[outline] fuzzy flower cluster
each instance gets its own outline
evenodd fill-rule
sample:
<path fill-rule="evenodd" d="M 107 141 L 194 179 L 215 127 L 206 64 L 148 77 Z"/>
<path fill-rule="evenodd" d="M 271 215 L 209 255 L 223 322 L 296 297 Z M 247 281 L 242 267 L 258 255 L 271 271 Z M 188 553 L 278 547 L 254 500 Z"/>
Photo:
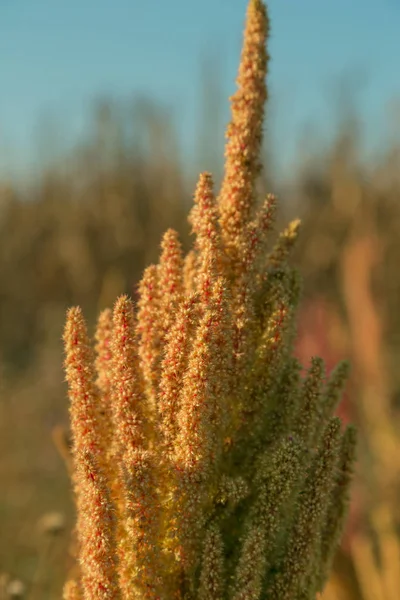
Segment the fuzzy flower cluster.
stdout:
<path fill-rule="evenodd" d="M 195 239 L 192 249 L 185 257 L 176 231 L 168 230 L 163 237 L 159 263 L 146 268 L 140 285 L 137 306 L 125 295 L 99 316 L 93 348 L 80 308 L 69 309 L 64 336 L 72 436 L 72 474 L 77 508 L 78 578 L 65 583 L 64 600 L 308 600 L 323 588 L 344 523 L 355 450 L 355 429 L 342 430 L 340 420 L 333 416 L 347 376 L 348 364 L 343 362 L 327 377 L 322 359 L 314 358 L 305 376 L 293 354 L 296 311 L 300 293 L 298 274 L 286 262 L 300 225 L 295 221 L 270 245 L 277 199 L 269 194 L 262 203 L 256 197 L 266 89 L 268 18 L 262 0 L 250 0 L 236 92 L 232 98 L 232 119 L 227 131 L 225 175 L 217 197 L 210 173 L 200 175 L 189 220 Z"/>

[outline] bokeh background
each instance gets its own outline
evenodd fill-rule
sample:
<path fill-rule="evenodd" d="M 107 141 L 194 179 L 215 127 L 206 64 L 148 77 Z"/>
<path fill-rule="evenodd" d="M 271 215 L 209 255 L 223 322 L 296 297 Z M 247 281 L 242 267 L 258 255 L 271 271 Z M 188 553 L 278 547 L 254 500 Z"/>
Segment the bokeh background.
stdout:
<path fill-rule="evenodd" d="M 112 305 L 119 293 L 133 294 L 144 267 L 157 258 L 162 233 L 169 227 L 177 228 L 186 249 L 190 241 L 186 219 L 199 170 L 212 170 L 217 182 L 221 179 L 225 125 L 229 119 L 228 96 L 233 93 L 246 5 L 246 0 L 203 0 L 202 4 L 178 0 L 142 2 L 135 0 L 70 0 L 67 4 L 50 0 L 0 0 L 0 598 L 20 597 L 48 600 L 60 598 L 63 581 L 74 564 L 70 540 L 74 517 L 68 473 L 68 422 L 61 339 L 66 308 L 79 303 L 92 329 L 99 310 Z M 329 372 L 342 357 L 351 359 L 352 373 L 339 414 L 346 420 L 359 424 L 360 448 L 349 523 L 324 600 L 398 600 L 400 596 L 400 366 L 400 80 L 397 60 L 400 53 L 400 2 L 396 0 L 327 0 L 269 0 L 271 21 L 269 97 L 263 154 L 265 168 L 259 188 L 279 193 L 280 203 L 278 229 L 298 215 L 303 222 L 300 239 L 292 258 L 304 276 L 303 303 L 299 314 L 297 352 L 306 367 L 312 354 L 324 357 Z"/>

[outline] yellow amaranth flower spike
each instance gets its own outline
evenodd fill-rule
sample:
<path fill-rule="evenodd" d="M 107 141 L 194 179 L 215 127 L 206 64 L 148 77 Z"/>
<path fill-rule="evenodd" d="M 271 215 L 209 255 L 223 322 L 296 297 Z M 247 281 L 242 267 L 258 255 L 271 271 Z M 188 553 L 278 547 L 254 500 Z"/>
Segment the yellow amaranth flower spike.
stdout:
<path fill-rule="evenodd" d="M 116 553 L 114 513 L 104 469 L 104 457 L 101 453 L 101 430 L 99 426 L 98 401 L 94 385 L 94 358 L 90 347 L 85 324 L 79 308 L 69 309 L 64 336 L 66 351 L 65 367 L 71 403 L 70 407 L 72 434 L 72 442 L 73 474 L 78 517 L 77 524 L 77 533 L 79 549 L 79 559 L 84 600 L 93 600 L 100 597 L 106 599 L 119 598 L 119 591 L 116 573 Z"/>
<path fill-rule="evenodd" d="M 232 118 L 227 131 L 225 172 L 220 193 L 216 196 L 211 173 L 200 174 L 189 219 L 194 237 L 193 247 L 185 257 L 176 232 L 170 228 L 162 238 L 160 262 L 147 268 L 140 283 L 137 307 L 126 295 L 117 299 L 114 310 L 101 313 L 96 330 L 96 355 L 92 352 L 80 308 L 69 309 L 64 337 L 73 444 L 71 469 L 76 494 L 79 577 L 64 586 L 64 600 L 312 600 L 324 586 L 344 522 L 355 447 L 354 429 L 341 432 L 340 421 L 333 416 L 349 370 L 344 361 L 326 382 L 323 361 L 315 357 L 305 377 L 293 353 L 296 311 L 301 289 L 297 273 L 286 261 L 298 235 L 299 221 L 292 221 L 273 246 L 271 240 L 277 201 L 271 193 L 260 203 L 255 194 L 259 171 L 268 57 L 265 46 L 270 24 L 263 1 L 249 0 L 237 89 L 232 98 Z"/>

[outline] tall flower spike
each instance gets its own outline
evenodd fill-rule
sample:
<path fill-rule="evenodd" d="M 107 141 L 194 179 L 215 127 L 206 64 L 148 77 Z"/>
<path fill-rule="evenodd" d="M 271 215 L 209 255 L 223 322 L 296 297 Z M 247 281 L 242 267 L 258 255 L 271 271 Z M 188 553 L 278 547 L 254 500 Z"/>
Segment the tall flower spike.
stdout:
<path fill-rule="evenodd" d="M 254 345 L 254 335 L 257 329 L 254 325 L 255 317 L 255 294 L 258 282 L 258 269 L 260 265 L 260 260 L 267 235 L 273 226 L 276 206 L 276 198 L 270 194 L 257 214 L 256 218 L 247 226 L 241 246 L 241 257 L 233 268 L 235 274 L 236 284 L 233 288 L 234 306 L 234 316 L 236 328 L 234 338 L 235 357 L 248 356 L 248 345 Z M 241 367 L 237 365 L 239 372 Z"/>
<path fill-rule="evenodd" d="M 319 424 L 319 419 L 321 400 L 321 393 L 323 388 L 324 366 L 324 361 L 318 357 L 312 357 L 311 364 L 306 377 L 304 381 L 302 399 L 295 429 L 303 441 L 308 448 L 316 435 L 317 428 Z"/>
<path fill-rule="evenodd" d="M 323 418 L 327 419 L 332 416 L 335 410 L 343 392 L 343 390 L 348 379 L 350 371 L 350 365 L 348 361 L 342 361 L 335 367 L 328 380 L 324 394 L 323 414 Z"/>
<path fill-rule="evenodd" d="M 149 447 L 152 436 L 146 417 L 146 399 L 137 355 L 133 305 L 127 296 L 121 296 L 117 301 L 114 309 L 112 346 L 113 364 L 113 386 L 115 434 L 118 444 L 118 467 L 124 499 L 123 513 L 125 528 L 125 536 L 121 541 L 120 554 L 120 584 L 125 598 L 129 598 L 135 590 L 136 598 L 156 598 L 160 575 L 159 554 L 157 544 L 159 528 L 158 502 L 156 488 L 154 456 Z"/>
<path fill-rule="evenodd" d="M 85 452 L 79 459 L 76 471 L 76 480 L 79 491 L 77 495 L 78 518 L 77 525 L 80 552 L 79 559 L 84 600 L 116 600 L 121 597 L 118 583 L 117 572 L 114 508 L 111 501 L 107 482 L 94 456 L 89 452 Z"/>
<path fill-rule="evenodd" d="M 105 475 L 102 466 L 101 448 L 99 444 L 100 429 L 98 420 L 97 399 L 94 384 L 93 354 L 90 347 L 84 320 L 80 308 L 72 308 L 68 312 L 64 336 L 66 354 L 65 365 L 69 389 L 72 438 L 73 475 L 78 513 L 77 531 L 82 590 L 84 600 L 108 600 L 120 598 L 116 572 L 115 524 L 112 505 L 109 497 Z"/>
<path fill-rule="evenodd" d="M 243 274 L 246 280 L 248 286 L 251 282 L 252 278 L 256 275 L 260 267 L 261 260 L 264 254 L 264 249 L 268 234 L 271 230 L 275 222 L 276 204 L 276 197 L 272 194 L 268 194 L 262 206 L 257 213 L 256 217 L 247 227 L 245 233 L 245 237 L 243 241 L 243 256 L 242 260 L 243 268 Z"/>
<path fill-rule="evenodd" d="M 272 312 L 266 322 L 263 333 L 259 338 L 256 347 L 256 353 L 251 353 L 252 347 L 246 346 L 248 352 L 245 356 L 247 376 L 253 393 L 242 399 L 242 415 L 246 424 L 247 430 L 252 429 L 253 433 L 262 426 L 265 413 L 266 403 L 270 397 L 268 393 L 276 385 L 285 353 L 285 336 L 288 326 L 290 314 L 290 304 L 282 289 L 282 295 L 276 302 Z M 241 371 L 236 376 L 240 382 Z M 240 395 L 244 395 L 243 390 Z"/>
<path fill-rule="evenodd" d="M 179 432 L 177 417 L 180 407 L 180 394 L 183 383 L 183 378 L 187 365 L 190 347 L 195 329 L 198 324 L 198 305 L 199 299 L 197 294 L 192 294 L 181 305 L 175 321 L 165 339 L 165 352 L 161 367 L 161 376 L 157 406 L 158 415 L 157 424 L 158 428 L 157 445 L 157 452 L 160 476 L 159 484 L 163 507 L 161 522 L 163 545 L 170 572 L 176 572 L 172 551 L 176 544 L 176 520 L 175 515 L 176 509 L 174 501 L 175 481 L 173 470 L 174 466 L 174 450 L 175 440 Z"/>
<path fill-rule="evenodd" d="M 180 407 L 177 418 L 179 432 L 175 442 L 174 461 L 177 469 L 176 510 L 178 516 L 181 545 L 181 558 L 185 570 L 191 570 L 198 546 L 199 538 L 203 524 L 202 507 L 210 501 L 208 494 L 208 485 L 215 472 L 215 460 L 218 450 L 218 431 L 221 427 L 220 412 L 216 404 L 222 400 L 216 394 L 220 374 L 216 358 L 218 355 L 217 332 L 218 313 L 214 302 L 206 309 L 196 331 L 185 374 L 181 391 Z"/>
<path fill-rule="evenodd" d="M 218 314 L 214 303 L 205 313 L 198 326 L 193 343 L 188 362 L 188 366 L 183 378 L 183 383 L 181 391 L 180 408 L 177 417 L 179 432 L 175 442 L 175 461 L 185 469 L 204 475 L 208 474 L 214 456 L 215 446 L 215 429 L 218 424 L 210 419 L 215 413 L 215 403 L 221 399 L 215 395 L 215 386 L 219 386 L 219 379 L 221 375 L 216 358 L 219 350 L 217 345 L 216 326 Z"/>
<path fill-rule="evenodd" d="M 216 428 L 215 434 L 221 441 L 227 435 L 232 433 L 236 415 L 238 411 L 238 406 L 234 381 L 234 349 L 231 297 L 226 281 L 221 277 L 215 277 L 212 301 L 215 318 L 215 339 L 213 372 L 219 374 L 212 383 L 211 389 L 216 399 L 212 420 Z M 218 459 L 222 450 L 222 443 L 216 450 L 215 458 Z"/>
<path fill-rule="evenodd" d="M 196 248 L 198 256 L 197 273 L 197 288 L 201 295 L 201 300 L 204 307 L 209 304 L 212 294 L 212 289 L 216 274 L 221 272 L 223 259 L 221 246 L 222 242 L 218 219 L 219 216 L 214 193 L 212 176 L 208 173 L 202 173 L 199 178 L 194 199 L 195 203 L 189 219 L 193 227 L 193 231 L 196 235 Z"/>
<path fill-rule="evenodd" d="M 280 233 L 279 237 L 267 259 L 267 263 L 269 267 L 279 268 L 285 263 L 290 252 L 297 240 L 301 223 L 300 219 L 295 219 L 289 223 L 285 230 Z"/>
<path fill-rule="evenodd" d="M 96 382 L 97 386 L 105 398 L 110 402 L 111 386 L 110 369 L 111 361 L 111 350 L 110 346 L 112 327 L 112 312 L 110 309 L 106 309 L 100 313 L 97 325 L 95 337 L 97 343 L 95 348 L 97 354 L 95 363 L 97 374 L 97 378 Z"/>
<path fill-rule="evenodd" d="M 339 541 L 342 534 L 350 503 L 349 490 L 353 474 L 353 466 L 355 461 L 356 451 L 357 431 L 353 426 L 349 426 L 344 433 L 341 440 L 340 456 L 339 461 L 339 470 L 335 487 L 334 487 L 330 504 L 327 515 L 326 522 L 321 541 L 320 558 L 321 556 L 321 567 L 316 577 L 316 589 L 321 592 L 330 572 L 335 552 Z"/>
<path fill-rule="evenodd" d="M 133 305 L 130 299 L 124 295 L 117 300 L 113 311 L 112 350 L 113 403 L 115 424 L 116 429 L 115 436 L 119 444 L 119 451 L 123 454 L 128 454 L 140 446 L 147 445 L 149 433 L 146 418 L 146 398 L 144 390 L 144 384 L 137 354 L 137 338 L 135 334 Z"/>
<path fill-rule="evenodd" d="M 95 376 L 93 368 L 94 356 L 89 341 L 85 322 L 79 307 L 69 309 L 63 338 L 64 340 L 66 357 L 64 364 L 68 386 L 69 397 L 71 402 L 70 406 L 73 446 L 73 453 L 89 450 L 99 455 L 99 438 L 97 434 L 98 423 L 97 414 L 97 395 L 94 383 Z"/>
<path fill-rule="evenodd" d="M 97 373 L 96 385 L 99 391 L 99 427 L 101 431 L 100 440 L 102 444 L 101 449 L 112 500 L 114 504 L 117 518 L 116 532 L 117 548 L 120 544 L 122 534 L 121 522 L 123 503 L 121 484 L 115 464 L 119 457 L 119 442 L 118 437 L 115 433 L 115 417 L 113 386 L 113 367 L 112 344 L 113 317 L 111 309 L 105 309 L 99 316 L 95 335 L 96 343 L 96 356 L 95 365 Z"/>
<path fill-rule="evenodd" d="M 289 357 L 285 363 L 282 369 L 280 378 L 275 389 L 276 397 L 275 405 L 268 411 L 263 432 L 263 437 L 266 443 L 273 443 L 275 439 L 279 438 L 284 435 L 288 431 L 292 431 L 293 423 L 295 417 L 299 410 L 300 392 L 299 388 L 301 365 L 295 357 Z"/>
<path fill-rule="evenodd" d="M 231 99 L 232 120 L 226 132 L 227 141 L 225 151 L 225 171 L 219 198 L 221 214 L 221 226 L 226 244 L 233 260 L 237 258 L 238 249 L 244 228 L 251 219 L 255 203 L 255 182 L 261 168 L 259 158 L 262 141 L 262 126 L 264 114 L 264 105 L 267 98 L 267 92 L 265 80 L 268 60 L 265 44 L 269 28 L 269 23 L 265 7 L 260 0 L 249 0 L 246 25 L 238 77 L 237 79 L 238 89 Z"/>
<path fill-rule="evenodd" d="M 158 421 L 160 447 L 160 457 L 163 461 L 167 456 L 171 461 L 175 439 L 178 433 L 176 417 L 180 407 L 179 402 L 180 392 L 183 381 L 183 377 L 187 364 L 190 345 L 193 335 L 194 329 L 197 324 L 197 311 L 199 299 L 197 294 L 193 294 L 182 303 L 173 326 L 167 335 L 165 347 L 165 354 L 162 362 L 161 375 L 157 408 L 159 414 Z"/>
<path fill-rule="evenodd" d="M 98 440 L 102 443 L 102 452 L 106 459 L 107 478 L 111 479 L 112 477 L 110 466 L 113 436 L 112 407 L 111 408 L 112 396 L 112 386 L 111 367 L 112 363 L 111 348 L 112 322 L 112 311 L 106 308 L 100 315 L 98 320 L 95 337 L 97 343 L 95 347 L 96 353 L 95 365 L 97 374 L 96 384 L 99 391 L 98 407 L 99 417 L 99 426 L 102 430 Z"/>
<path fill-rule="evenodd" d="M 314 566 L 313 558 L 318 550 L 318 544 L 326 517 L 327 507 L 327 502 L 331 495 L 334 485 L 339 456 L 340 436 L 340 420 L 332 417 L 323 435 L 320 449 L 308 476 L 301 498 L 299 508 L 284 557 L 283 563 L 279 568 L 274 582 L 268 592 L 267 598 L 283 600 L 291 600 L 298 597 L 306 580 Z"/>
<path fill-rule="evenodd" d="M 199 600 L 221 600 L 224 596 L 225 581 L 224 564 L 224 550 L 222 536 L 216 524 L 212 523 L 207 530 L 203 548 L 203 557 L 202 568 L 200 576 L 200 583 L 198 595 Z"/>
<path fill-rule="evenodd" d="M 183 296 L 183 263 L 182 250 L 177 233 L 174 229 L 170 229 L 164 234 L 161 245 L 162 251 L 159 266 L 159 284 L 160 306 L 160 315 L 159 320 L 163 338 L 167 333 L 173 321 L 179 304 Z"/>
<path fill-rule="evenodd" d="M 235 575 L 235 588 L 233 600 L 259 600 L 261 592 L 263 579 L 279 532 L 279 518 L 287 508 L 287 504 L 294 491 L 294 487 L 300 477 L 300 445 L 291 439 L 281 441 L 274 452 L 268 451 L 261 456 L 258 462 L 258 470 L 256 476 L 258 487 L 258 495 L 248 517 L 247 529 Z"/>
<path fill-rule="evenodd" d="M 146 386 L 146 391 L 151 409 L 155 411 L 155 406 L 159 377 L 160 346 L 161 340 L 160 305 L 159 280 L 159 271 L 156 265 L 150 265 L 144 272 L 142 279 L 139 284 L 139 295 L 137 321 L 137 327 L 140 363 Z"/>

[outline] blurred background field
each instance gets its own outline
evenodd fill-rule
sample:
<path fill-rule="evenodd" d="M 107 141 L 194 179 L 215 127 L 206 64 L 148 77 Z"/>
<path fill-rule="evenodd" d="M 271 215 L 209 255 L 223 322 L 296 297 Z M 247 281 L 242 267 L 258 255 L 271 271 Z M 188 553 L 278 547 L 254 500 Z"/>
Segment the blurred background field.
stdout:
<path fill-rule="evenodd" d="M 47 600 L 58 599 L 67 573 L 74 565 L 71 536 L 74 518 L 68 474 L 68 417 L 61 337 L 67 307 L 81 305 L 92 329 L 99 310 L 112 305 L 120 293 L 134 293 L 144 267 L 157 258 L 161 236 L 169 226 L 178 230 L 186 249 L 190 238 L 186 220 L 198 171 L 208 169 L 220 179 L 222 159 L 220 153 L 227 102 L 222 93 L 216 60 L 206 59 L 196 76 L 198 109 L 191 161 L 187 161 L 178 128 L 167 107 L 152 96 L 135 96 L 132 102 L 105 99 L 95 102 L 85 124 L 85 134 L 65 148 L 56 144 L 58 128 L 43 121 L 36 133 L 45 157 L 29 178 L 3 168 L 0 187 L 0 599 L 14 597 Z M 356 72 L 346 79 L 332 79 L 335 95 L 328 108 L 333 134 L 326 140 L 313 120 L 298 139 L 290 169 L 275 171 L 278 160 L 273 131 L 274 110 L 280 100 L 274 95 L 265 133 L 264 171 L 259 193 L 272 190 L 279 195 L 280 203 L 277 231 L 298 215 L 302 220 L 301 235 L 292 256 L 304 279 L 303 301 L 298 321 L 297 352 L 306 367 L 312 355 L 323 356 L 329 372 L 341 358 L 349 358 L 353 367 L 339 415 L 359 425 L 360 447 L 352 504 L 347 529 L 324 600 L 398 600 L 400 596 L 400 315 L 400 126 L 394 97 L 381 110 L 386 129 L 374 153 L 370 152 L 365 120 L 357 102 Z"/>

